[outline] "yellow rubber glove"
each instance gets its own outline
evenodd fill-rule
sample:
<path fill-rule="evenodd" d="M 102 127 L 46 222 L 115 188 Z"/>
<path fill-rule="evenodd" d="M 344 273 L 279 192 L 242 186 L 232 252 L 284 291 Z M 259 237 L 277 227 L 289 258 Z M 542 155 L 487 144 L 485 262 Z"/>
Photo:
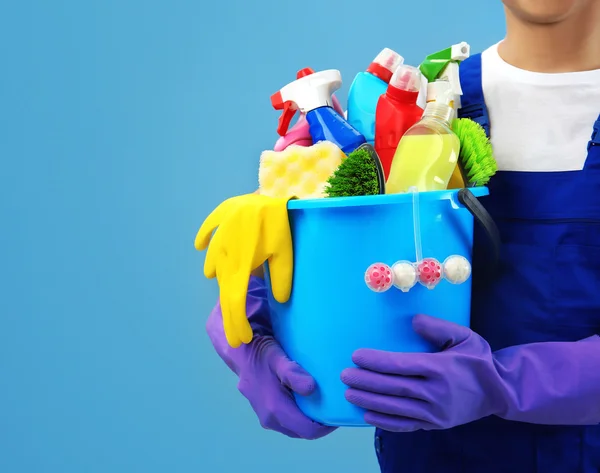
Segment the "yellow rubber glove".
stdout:
<path fill-rule="evenodd" d="M 208 247 L 204 267 L 204 273 L 207 278 L 211 279 L 216 277 L 220 288 L 220 298 L 225 334 L 229 345 L 234 348 L 251 341 L 253 333 L 246 314 L 246 296 L 251 272 L 268 261 L 273 296 L 279 303 L 284 303 L 290 298 L 293 268 L 293 250 L 287 210 L 288 198 L 275 198 L 254 194 L 248 194 L 230 198 L 219 205 L 204 221 L 195 239 L 195 248 L 202 251 Z"/>

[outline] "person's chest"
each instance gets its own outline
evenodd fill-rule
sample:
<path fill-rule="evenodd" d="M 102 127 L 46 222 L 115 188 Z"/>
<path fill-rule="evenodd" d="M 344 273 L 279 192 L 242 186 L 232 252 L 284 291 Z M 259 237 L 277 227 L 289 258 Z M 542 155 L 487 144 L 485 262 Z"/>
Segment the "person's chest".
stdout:
<path fill-rule="evenodd" d="M 588 143 L 592 134 L 594 123 L 600 113 L 600 84 L 579 85 L 575 87 L 566 85 L 543 85 L 520 83 L 508 80 L 495 76 L 493 71 L 487 71 L 483 62 L 483 89 L 491 125 L 491 139 L 499 170 L 504 171 L 539 171 L 544 172 L 582 170 L 588 153 Z"/>

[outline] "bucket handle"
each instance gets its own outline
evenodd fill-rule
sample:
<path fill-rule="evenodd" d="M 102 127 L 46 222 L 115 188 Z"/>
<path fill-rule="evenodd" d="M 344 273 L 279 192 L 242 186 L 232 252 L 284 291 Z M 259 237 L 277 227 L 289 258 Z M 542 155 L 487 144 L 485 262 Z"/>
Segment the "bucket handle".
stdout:
<path fill-rule="evenodd" d="M 492 246 L 493 253 L 492 268 L 496 268 L 498 264 L 500 257 L 501 238 L 498 228 L 492 217 L 472 192 L 467 188 L 461 188 L 458 192 L 458 200 L 473 216 L 476 221 L 482 226 L 488 237 Z"/>

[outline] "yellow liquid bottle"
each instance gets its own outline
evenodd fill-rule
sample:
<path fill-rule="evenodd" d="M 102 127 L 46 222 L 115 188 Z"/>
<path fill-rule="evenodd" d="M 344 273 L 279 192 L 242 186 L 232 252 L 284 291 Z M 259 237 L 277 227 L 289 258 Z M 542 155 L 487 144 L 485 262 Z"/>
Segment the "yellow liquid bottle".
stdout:
<path fill-rule="evenodd" d="M 423 118 L 409 129 L 403 136 L 400 141 L 392 161 L 390 172 L 386 185 L 386 194 L 406 193 L 413 186 L 421 192 L 447 189 L 450 180 L 457 167 L 460 148 L 460 140 L 453 132 L 450 125 L 454 112 L 450 100 L 442 100 L 428 103 L 425 109 Z"/>

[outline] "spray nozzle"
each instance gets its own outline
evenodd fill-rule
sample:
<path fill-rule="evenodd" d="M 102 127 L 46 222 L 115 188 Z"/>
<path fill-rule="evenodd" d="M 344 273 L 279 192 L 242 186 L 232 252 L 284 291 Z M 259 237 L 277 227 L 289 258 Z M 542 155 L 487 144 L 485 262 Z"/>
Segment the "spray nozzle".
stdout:
<path fill-rule="evenodd" d="M 295 103 L 291 101 L 284 102 L 279 91 L 271 96 L 271 103 L 275 110 L 283 110 L 283 112 L 279 119 L 277 132 L 280 136 L 284 136 L 287 132 L 292 119 L 298 109 Z M 315 73 L 314 69 L 307 67 L 297 71 L 296 78 L 297 80 Z"/>
<path fill-rule="evenodd" d="M 443 50 L 434 53 L 427 56 L 423 62 L 419 67 L 421 71 L 428 81 L 432 82 L 440 77 L 445 68 L 451 63 L 457 63 L 468 58 L 470 54 L 470 48 L 469 44 L 465 42 L 461 42 Z"/>
<path fill-rule="evenodd" d="M 454 61 L 462 61 L 466 59 L 470 56 L 470 45 L 464 41 L 460 43 L 456 44 L 451 47 L 451 59 Z"/>
<path fill-rule="evenodd" d="M 430 84 L 441 79 L 449 81 L 454 95 L 453 100 L 453 108 L 460 108 L 462 91 L 459 75 L 459 62 L 468 58 L 470 54 L 470 48 L 469 44 L 465 42 L 461 42 L 450 47 L 427 56 L 419 68 Z M 439 95 L 434 88 L 435 97 Z M 428 101 L 430 101 L 429 96 L 429 89 L 428 92 Z"/>
<path fill-rule="evenodd" d="M 284 136 L 295 113 L 298 109 L 305 114 L 317 108 L 328 106 L 332 108 L 333 104 L 332 94 L 342 85 L 340 70 L 328 70 L 317 72 L 311 72 L 308 68 L 300 71 L 296 74 L 301 77 L 290 83 L 271 96 L 271 102 L 273 107 L 277 110 L 283 110 L 277 131 L 280 136 Z"/>

